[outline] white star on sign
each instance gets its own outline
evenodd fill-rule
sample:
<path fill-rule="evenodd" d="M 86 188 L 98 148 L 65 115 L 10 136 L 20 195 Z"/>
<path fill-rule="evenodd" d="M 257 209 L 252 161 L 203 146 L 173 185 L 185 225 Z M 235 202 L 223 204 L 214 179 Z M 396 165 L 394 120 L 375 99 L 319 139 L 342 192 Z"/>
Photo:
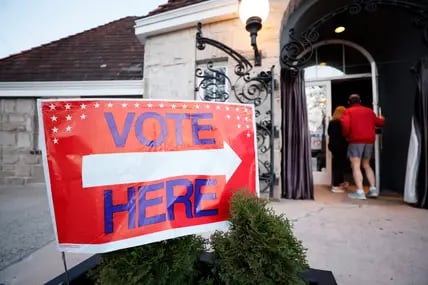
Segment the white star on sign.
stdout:
<path fill-rule="evenodd" d="M 201 108 L 200 107 L 198 104 L 194 107 L 197 109 Z"/>
<path fill-rule="evenodd" d="M 173 103 L 171 106 L 172 109 L 175 109 L 176 107 L 175 103 L 174 105 Z"/>
<path fill-rule="evenodd" d="M 54 114 L 51 118 L 52 122 L 56 121 L 55 122 L 57 121 L 57 118 Z"/>
<path fill-rule="evenodd" d="M 251 135 L 248 131 L 247 136 L 247 137 L 251 137 Z"/>
<path fill-rule="evenodd" d="M 246 125 L 246 128 L 249 129 L 251 127 L 248 125 Z"/>
<path fill-rule="evenodd" d="M 218 110 L 220 110 L 221 106 L 220 108 L 220 105 L 217 105 L 216 108 Z"/>
<path fill-rule="evenodd" d="M 107 105 L 108 108 L 112 108 L 113 106 L 113 105 L 110 101 Z"/>
<path fill-rule="evenodd" d="M 49 106 L 50 110 L 55 110 L 56 108 L 57 107 L 53 104 L 50 104 Z"/>
<path fill-rule="evenodd" d="M 226 118 L 229 119 L 232 117 L 230 115 L 226 115 Z"/>
<path fill-rule="evenodd" d="M 206 105 L 206 107 L 205 105 L 206 109 L 210 109 L 210 105 Z"/>
<path fill-rule="evenodd" d="M 84 114 L 83 114 L 79 117 L 83 120 L 86 119 L 86 115 Z"/>
<path fill-rule="evenodd" d="M 236 119 L 239 120 L 240 120 L 240 116 L 237 116 Z"/>
<path fill-rule="evenodd" d="M 59 132 L 58 131 L 58 129 L 59 128 L 56 127 L 52 128 L 52 132 L 55 133 Z"/>
<path fill-rule="evenodd" d="M 71 115 L 67 115 L 66 118 L 67 121 L 71 121 L 72 120 L 72 116 Z"/>
<path fill-rule="evenodd" d="M 242 125 L 238 124 L 237 127 L 239 129 L 242 127 L 240 126 Z"/>
<path fill-rule="evenodd" d="M 67 110 L 70 110 L 71 109 L 71 105 L 67 103 L 65 106 L 66 111 Z"/>
<path fill-rule="evenodd" d="M 54 138 L 53 141 L 54 144 L 58 144 L 58 139 L 56 138 Z"/>
<path fill-rule="evenodd" d="M 94 104 L 95 109 L 96 108 L 99 108 L 100 104 L 98 102 Z"/>
<path fill-rule="evenodd" d="M 126 108 L 128 104 L 126 103 L 122 103 L 122 107 L 125 108 Z"/>
<path fill-rule="evenodd" d="M 86 109 L 86 105 L 84 104 L 82 104 L 80 105 L 81 109 Z"/>
<path fill-rule="evenodd" d="M 152 108 L 153 104 L 150 103 L 146 105 L 149 106 L 147 107 Z"/>
<path fill-rule="evenodd" d="M 135 108 L 137 108 L 141 105 L 138 103 L 136 103 L 134 104 Z"/>
<path fill-rule="evenodd" d="M 159 106 L 161 107 L 159 108 L 163 108 L 164 106 L 164 104 L 162 102 Z"/>
<path fill-rule="evenodd" d="M 66 129 L 67 132 L 70 132 L 72 128 L 71 126 L 67 126 Z"/>
<path fill-rule="evenodd" d="M 239 111 L 239 107 L 238 106 L 235 110 L 238 112 Z"/>
<path fill-rule="evenodd" d="M 230 108 L 227 106 L 225 108 L 228 112 Z"/>
<path fill-rule="evenodd" d="M 182 106 L 183 109 L 186 109 L 187 107 L 186 103 L 185 105 L 184 103 Z"/>

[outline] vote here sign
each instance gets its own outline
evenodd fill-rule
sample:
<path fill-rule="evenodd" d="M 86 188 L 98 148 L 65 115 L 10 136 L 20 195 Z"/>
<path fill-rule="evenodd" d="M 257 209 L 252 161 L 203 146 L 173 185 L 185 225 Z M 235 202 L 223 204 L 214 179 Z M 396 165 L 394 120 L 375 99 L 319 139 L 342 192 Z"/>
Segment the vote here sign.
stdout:
<path fill-rule="evenodd" d="M 186 235 L 221 229 L 227 227 L 229 200 L 234 191 L 244 189 L 258 196 L 255 121 L 254 107 L 247 105 L 222 103 L 144 100 L 81 99 L 75 100 L 38 100 L 38 107 L 45 175 L 52 216 L 59 248 L 63 251 L 74 252 L 100 253 Z"/>

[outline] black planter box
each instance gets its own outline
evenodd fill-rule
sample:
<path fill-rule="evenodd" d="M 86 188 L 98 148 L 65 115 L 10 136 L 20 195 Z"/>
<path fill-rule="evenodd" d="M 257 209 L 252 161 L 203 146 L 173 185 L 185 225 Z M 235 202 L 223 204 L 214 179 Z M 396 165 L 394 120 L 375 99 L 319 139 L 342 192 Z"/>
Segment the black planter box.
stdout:
<path fill-rule="evenodd" d="M 101 259 L 101 255 L 97 254 L 68 270 L 68 277 L 71 285 L 92 285 L 95 283 L 86 276 L 87 272 L 95 267 L 100 263 Z M 303 277 L 307 282 L 308 285 L 337 285 L 336 281 L 331 271 L 328 271 L 311 268 L 303 273 Z M 44 284 L 46 285 L 63 285 L 67 284 L 66 279 L 67 278 L 65 272 Z M 199 259 L 202 264 L 212 264 L 212 256 L 210 253 L 206 253 L 199 256 Z"/>

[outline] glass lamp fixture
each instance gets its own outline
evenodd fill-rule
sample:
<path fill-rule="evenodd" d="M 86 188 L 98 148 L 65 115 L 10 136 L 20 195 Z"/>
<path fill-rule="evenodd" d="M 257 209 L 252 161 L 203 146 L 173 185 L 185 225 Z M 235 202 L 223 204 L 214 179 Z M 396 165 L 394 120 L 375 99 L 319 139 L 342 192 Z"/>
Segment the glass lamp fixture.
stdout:
<path fill-rule="evenodd" d="M 336 27 L 334 31 L 336 32 L 334 33 L 341 33 L 345 31 L 345 27 L 343 26 L 339 26 L 337 27 Z"/>
<path fill-rule="evenodd" d="M 266 19 L 269 13 L 269 0 L 240 0 L 239 9 L 239 13 L 241 21 L 245 24 L 246 30 L 250 33 L 251 43 L 252 48 L 253 46 L 255 57 L 255 66 L 261 66 L 261 53 L 258 49 L 256 40 L 258 31 L 262 28 L 262 24 Z"/>

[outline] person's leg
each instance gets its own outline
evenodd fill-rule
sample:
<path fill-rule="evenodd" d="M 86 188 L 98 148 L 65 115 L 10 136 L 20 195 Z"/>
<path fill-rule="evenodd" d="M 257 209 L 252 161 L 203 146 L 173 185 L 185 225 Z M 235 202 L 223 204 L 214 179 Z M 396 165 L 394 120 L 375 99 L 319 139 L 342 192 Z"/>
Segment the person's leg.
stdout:
<path fill-rule="evenodd" d="M 339 171 L 338 175 L 340 176 L 340 184 L 341 184 L 343 189 L 346 189 L 348 185 L 348 184 L 345 178 L 346 169 L 347 165 L 345 164 L 349 163 L 349 161 L 346 156 L 346 153 L 342 153 L 342 154 L 340 157 L 339 164 L 338 169 L 339 167 Z"/>
<path fill-rule="evenodd" d="M 375 176 L 374 172 L 370 164 L 370 160 L 372 156 L 374 147 L 372 144 L 366 144 L 364 148 L 362 163 L 363 168 L 364 168 L 367 179 L 369 182 L 370 186 L 369 191 L 367 195 L 369 197 L 378 197 L 379 193 L 375 185 L 376 185 Z"/>
<path fill-rule="evenodd" d="M 357 187 L 357 190 L 362 189 L 363 189 L 363 178 L 361 170 L 361 158 L 357 157 L 350 157 L 350 159 L 352 171 L 354 182 Z"/>
<path fill-rule="evenodd" d="M 345 191 L 341 188 L 341 184 L 343 181 L 343 176 L 342 172 L 340 159 L 341 159 L 337 154 L 333 154 L 332 163 L 332 187 L 331 191 L 335 193 L 341 193 Z"/>
<path fill-rule="evenodd" d="M 374 172 L 370 164 L 370 159 L 364 158 L 362 160 L 362 167 L 364 168 L 366 176 L 370 186 L 370 188 L 374 188 L 375 186 L 375 177 Z"/>
<path fill-rule="evenodd" d="M 364 145 L 358 144 L 350 144 L 348 147 L 348 156 L 351 163 L 351 166 L 353 175 L 354 183 L 356 184 L 357 188 L 358 189 L 354 192 L 347 195 L 353 199 L 366 199 L 366 197 L 363 188 L 363 176 L 361 170 L 361 158 L 363 153 Z"/>
<path fill-rule="evenodd" d="M 334 154 L 332 161 L 333 178 L 332 181 L 333 186 L 339 186 L 341 182 L 340 179 L 340 171 L 339 158 L 335 155 Z"/>

